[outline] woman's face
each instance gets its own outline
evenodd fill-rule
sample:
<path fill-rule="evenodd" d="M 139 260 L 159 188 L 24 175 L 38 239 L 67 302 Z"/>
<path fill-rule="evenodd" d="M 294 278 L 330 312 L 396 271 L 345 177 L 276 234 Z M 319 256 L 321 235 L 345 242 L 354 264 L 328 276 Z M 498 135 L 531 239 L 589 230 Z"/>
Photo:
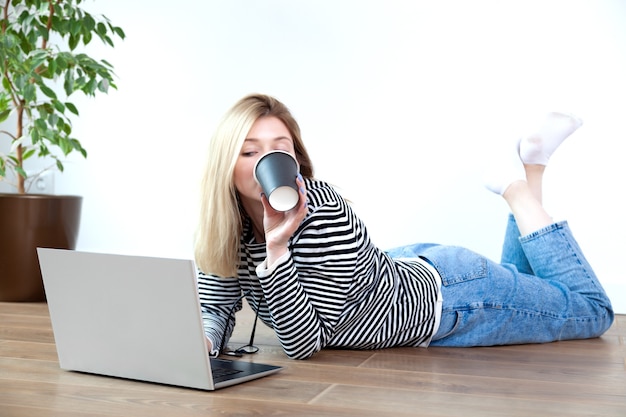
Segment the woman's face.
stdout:
<path fill-rule="evenodd" d="M 260 196 L 262 191 L 260 185 L 255 181 L 253 170 L 258 159 L 266 153 L 275 150 L 280 150 L 288 152 L 295 157 L 295 152 L 292 137 L 287 128 L 281 120 L 272 116 L 265 116 L 256 120 L 247 135 L 237 160 L 234 171 L 234 183 L 244 206 L 248 203 L 257 202 L 260 204 L 261 200 Z"/>

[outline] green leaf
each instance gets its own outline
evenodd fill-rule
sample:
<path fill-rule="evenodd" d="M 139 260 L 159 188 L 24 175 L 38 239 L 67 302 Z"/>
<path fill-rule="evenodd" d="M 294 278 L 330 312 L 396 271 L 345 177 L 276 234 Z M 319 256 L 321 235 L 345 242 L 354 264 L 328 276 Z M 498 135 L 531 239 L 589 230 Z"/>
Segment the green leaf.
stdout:
<path fill-rule="evenodd" d="M 36 150 L 31 148 L 23 154 L 23 160 L 27 160 L 28 159 L 35 154 Z"/>
<path fill-rule="evenodd" d="M 66 56 L 63 54 L 59 54 L 54 61 L 55 61 L 56 65 L 58 68 L 59 72 L 66 70 L 69 66 Z"/>
<path fill-rule="evenodd" d="M 65 102 L 65 105 L 68 110 L 74 114 L 78 116 L 79 115 L 79 111 L 78 110 L 74 104 L 70 102 Z"/>
<path fill-rule="evenodd" d="M 5 121 L 9 116 L 11 113 L 11 109 L 0 112 L 0 123 Z"/>
<path fill-rule="evenodd" d="M 74 73 L 73 71 L 68 69 L 65 73 L 64 82 L 64 89 L 65 93 L 69 96 L 70 95 L 74 92 L 75 84 Z"/>
<path fill-rule="evenodd" d="M 61 149 L 63 153 L 63 154 L 67 156 L 72 150 L 71 142 L 65 138 L 59 137 L 58 138 L 58 144 Z"/>
<path fill-rule="evenodd" d="M 62 118 L 61 118 L 56 114 L 52 113 L 54 114 L 50 114 L 48 118 L 48 124 L 51 126 L 56 126 L 58 127 L 59 122 L 62 122 Z"/>
<path fill-rule="evenodd" d="M 53 99 L 56 100 L 57 96 L 55 92 L 44 84 L 41 84 L 39 87 L 42 92 L 48 97 Z"/>
<path fill-rule="evenodd" d="M 51 77 L 52 79 L 53 75 L 57 74 L 57 61 L 53 59 L 48 62 L 47 72 L 49 76 L 50 79 Z"/>
<path fill-rule="evenodd" d="M 112 40 L 109 36 L 104 36 L 103 39 L 105 42 L 106 43 L 112 47 L 114 46 L 114 42 Z"/>
<path fill-rule="evenodd" d="M 34 124 L 36 130 L 37 129 L 41 132 L 45 132 L 47 129 L 47 124 L 45 119 L 42 118 L 35 120 Z"/>
<path fill-rule="evenodd" d="M 113 31 L 122 39 L 125 39 L 126 36 L 122 28 L 118 27 L 113 27 Z"/>
<path fill-rule="evenodd" d="M 48 58 L 48 54 L 46 50 L 35 50 L 31 55 L 32 58 L 30 64 L 31 64 L 31 68 L 34 70 L 38 68 L 46 62 Z"/>
<path fill-rule="evenodd" d="M 23 92 L 24 100 L 28 102 L 32 102 L 36 101 L 36 89 L 34 85 L 29 83 L 28 83 L 23 87 Z"/>
<path fill-rule="evenodd" d="M 69 45 L 70 50 L 74 50 L 78 44 L 80 39 L 79 38 L 78 36 L 70 35 L 68 42 L 68 47 Z"/>
<path fill-rule="evenodd" d="M 55 99 L 53 101 L 52 99 L 52 104 L 56 110 L 62 113 L 66 112 L 65 111 L 65 105 L 61 102 Z"/>
<path fill-rule="evenodd" d="M 38 156 L 43 157 L 50 155 L 50 152 L 46 145 L 42 143 L 40 144 L 39 145 L 39 152 Z"/>
<path fill-rule="evenodd" d="M 90 43 L 92 39 L 92 34 L 89 32 L 87 32 L 83 34 L 83 44 L 86 45 Z"/>
<path fill-rule="evenodd" d="M 15 89 L 19 90 L 23 90 L 28 83 L 27 80 L 28 80 L 27 76 L 22 74 L 18 72 L 20 70 L 16 70 L 15 74 L 14 72 L 13 83 Z M 13 88 L 9 85 L 10 86 L 6 89 L 8 90 L 12 90 Z"/>
<path fill-rule="evenodd" d="M 98 90 L 104 93 L 106 93 L 108 92 L 109 84 L 108 80 L 104 79 L 98 83 Z"/>
<path fill-rule="evenodd" d="M 90 95 L 94 95 L 97 85 L 95 78 L 91 78 L 87 84 L 83 89 L 84 92 Z"/>
<path fill-rule="evenodd" d="M 86 13 L 82 21 L 83 33 L 89 33 L 93 31 L 96 25 L 95 21 L 91 15 Z"/>
<path fill-rule="evenodd" d="M 105 24 L 101 22 L 98 22 L 96 28 L 96 33 L 101 37 L 106 36 L 107 32 L 107 28 Z"/>
<path fill-rule="evenodd" d="M 17 174 L 26 179 L 28 176 L 24 169 L 22 167 L 18 166 L 17 165 L 14 169 Z"/>
<path fill-rule="evenodd" d="M 72 21 L 70 24 L 70 32 L 72 36 L 74 36 L 78 37 L 81 32 L 82 28 L 82 22 L 78 21 Z"/>

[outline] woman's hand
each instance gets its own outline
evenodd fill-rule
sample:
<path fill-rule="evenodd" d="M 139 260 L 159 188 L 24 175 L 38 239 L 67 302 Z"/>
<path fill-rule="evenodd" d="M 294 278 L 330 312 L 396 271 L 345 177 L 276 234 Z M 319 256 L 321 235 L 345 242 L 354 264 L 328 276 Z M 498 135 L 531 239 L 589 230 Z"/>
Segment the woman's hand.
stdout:
<path fill-rule="evenodd" d="M 301 175 L 299 173 L 296 183 L 299 188 L 299 200 L 297 205 L 292 209 L 286 212 L 276 211 L 270 205 L 266 196 L 262 194 L 262 202 L 264 210 L 264 226 L 267 256 L 267 266 L 273 265 L 274 261 L 288 251 L 288 241 L 295 232 L 300 224 L 304 219 L 307 213 L 306 187 Z"/>

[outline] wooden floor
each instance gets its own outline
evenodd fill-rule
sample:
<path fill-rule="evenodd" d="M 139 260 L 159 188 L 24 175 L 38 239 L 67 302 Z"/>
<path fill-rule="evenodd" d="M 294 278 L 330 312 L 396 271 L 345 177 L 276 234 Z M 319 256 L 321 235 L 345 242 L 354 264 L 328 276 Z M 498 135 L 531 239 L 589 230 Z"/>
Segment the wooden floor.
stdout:
<path fill-rule="evenodd" d="M 285 368 L 279 374 L 216 391 L 209 392 L 59 370 L 46 303 L 0 303 L 0 417 L 79 416 L 144 416 L 148 417 L 229 416 L 453 416 L 626 416 L 626 316 L 620 316 L 607 334 L 599 339 L 536 345 L 463 349 L 439 348 L 403 348 L 374 351 L 348 351 L 326 350 L 306 361 L 289 360 L 282 352 L 272 332 L 264 326 L 257 334 L 261 352 L 245 359 L 281 365 Z M 235 341 L 247 341 L 251 323 L 250 310 L 239 314 Z"/>

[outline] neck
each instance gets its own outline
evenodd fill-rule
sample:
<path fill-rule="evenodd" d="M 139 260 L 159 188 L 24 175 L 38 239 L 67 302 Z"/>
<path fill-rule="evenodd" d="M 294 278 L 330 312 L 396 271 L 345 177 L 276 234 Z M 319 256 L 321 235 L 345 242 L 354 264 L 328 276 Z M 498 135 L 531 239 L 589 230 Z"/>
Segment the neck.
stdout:
<path fill-rule="evenodd" d="M 263 219 L 264 213 L 262 204 L 259 202 L 247 202 L 241 201 L 242 207 L 244 211 L 250 219 L 255 240 L 259 243 L 265 242 L 265 236 L 263 223 Z"/>
<path fill-rule="evenodd" d="M 263 227 L 259 227 L 256 222 L 252 221 L 253 231 L 254 236 L 257 243 L 264 243 L 265 241 L 265 237 Z"/>

